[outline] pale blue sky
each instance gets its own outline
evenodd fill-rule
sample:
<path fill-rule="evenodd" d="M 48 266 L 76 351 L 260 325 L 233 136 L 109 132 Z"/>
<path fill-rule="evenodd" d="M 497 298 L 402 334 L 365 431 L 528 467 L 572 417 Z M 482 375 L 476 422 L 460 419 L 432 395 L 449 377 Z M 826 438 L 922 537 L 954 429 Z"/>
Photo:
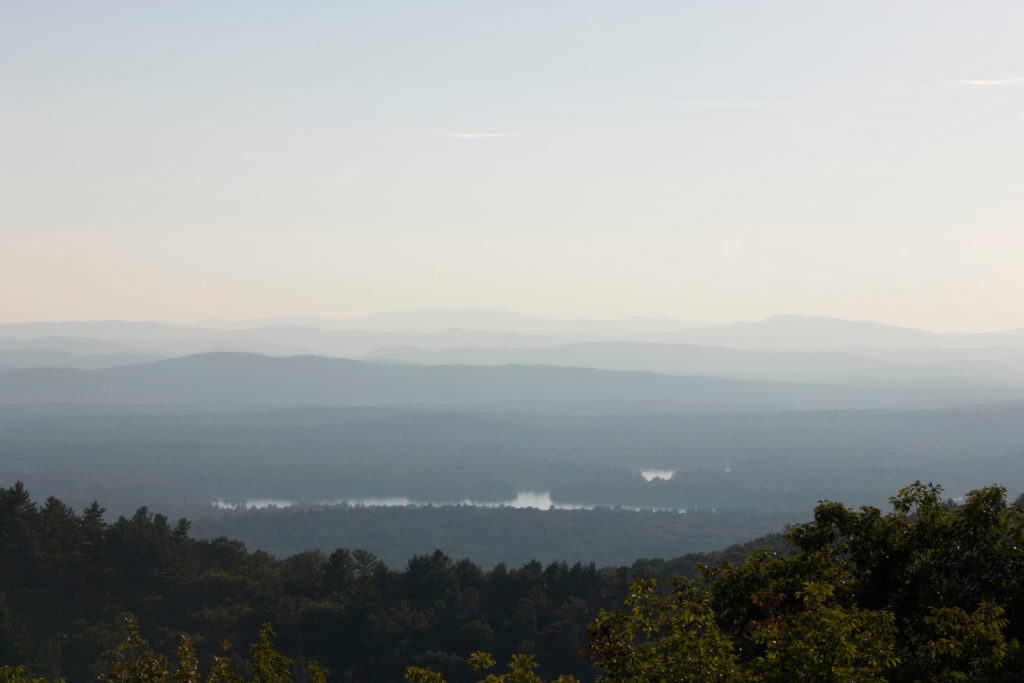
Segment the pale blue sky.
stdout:
<path fill-rule="evenodd" d="M 757 319 L 780 313 L 821 314 L 946 330 L 986 330 L 1024 325 L 1024 2 L 303 2 L 0 2 L 0 316 L 1 321 L 108 318 L 180 320 L 264 317 L 304 312 L 334 317 L 427 306 L 481 306 L 568 317 L 666 315 L 705 323 Z"/>

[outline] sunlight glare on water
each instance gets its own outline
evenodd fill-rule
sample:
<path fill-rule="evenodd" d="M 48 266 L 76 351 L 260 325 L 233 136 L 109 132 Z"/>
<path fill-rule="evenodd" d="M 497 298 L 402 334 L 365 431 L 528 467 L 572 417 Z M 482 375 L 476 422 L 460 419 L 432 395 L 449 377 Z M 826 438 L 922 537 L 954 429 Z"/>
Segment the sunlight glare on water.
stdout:
<path fill-rule="evenodd" d="M 641 476 L 649 483 L 655 479 L 670 480 L 676 472 L 676 470 L 646 469 L 640 471 Z"/>
<path fill-rule="evenodd" d="M 562 510 L 591 510 L 598 506 L 585 504 L 553 502 L 550 491 L 521 491 L 511 501 L 477 501 L 469 500 L 440 502 L 436 501 L 423 502 L 411 500 L 407 497 L 375 497 L 355 499 L 318 500 L 317 505 L 327 506 L 378 507 L 469 506 L 492 508 L 509 507 L 517 509 Z M 280 499 L 248 499 L 241 505 L 228 502 L 221 498 L 214 501 L 210 504 L 220 510 L 282 508 L 294 506 L 297 502 Z M 621 509 L 635 510 L 650 509 L 671 509 L 669 508 L 643 508 L 628 506 L 615 506 Z M 667 475 L 663 478 L 669 478 L 674 471 L 655 471 Z M 676 508 L 675 511 L 685 512 L 685 508 Z M 652 480 L 645 475 L 646 480 Z"/>

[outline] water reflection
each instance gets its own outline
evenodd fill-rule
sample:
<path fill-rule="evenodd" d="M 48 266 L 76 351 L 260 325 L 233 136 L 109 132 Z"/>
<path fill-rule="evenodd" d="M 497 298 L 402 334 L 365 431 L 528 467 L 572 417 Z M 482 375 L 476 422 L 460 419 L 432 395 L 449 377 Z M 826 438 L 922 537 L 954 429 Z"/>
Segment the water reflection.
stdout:
<path fill-rule="evenodd" d="M 376 498 L 357 498 L 339 499 L 327 501 L 317 501 L 321 505 L 378 506 L 470 506 L 494 508 L 498 507 L 510 507 L 519 509 L 532 508 L 545 510 L 550 509 L 589 509 L 593 507 L 579 504 L 563 503 L 557 503 L 552 500 L 550 492 L 523 491 L 518 493 L 515 499 L 508 501 L 478 501 L 470 499 L 464 499 L 460 501 L 413 501 L 406 497 Z"/>
<path fill-rule="evenodd" d="M 670 480 L 675 474 L 677 470 L 646 469 L 640 471 L 641 476 L 649 483 L 655 479 Z"/>
<path fill-rule="evenodd" d="M 590 510 L 600 507 L 611 507 L 585 504 L 554 502 L 549 491 L 522 491 L 511 501 L 477 501 L 466 499 L 459 501 L 414 501 L 406 497 L 383 497 L 351 498 L 317 501 L 316 505 L 329 506 L 371 507 L 460 506 L 470 506 L 491 508 L 508 507 L 517 509 L 562 510 Z M 261 509 L 271 507 L 283 508 L 297 505 L 296 501 L 277 499 L 247 499 L 242 504 L 228 502 L 222 499 L 218 499 L 210 504 L 220 510 Z M 631 506 L 614 506 L 620 509 L 633 510 L 669 510 L 674 508 L 635 507 Z M 673 509 L 685 513 L 686 509 Z"/>
<path fill-rule="evenodd" d="M 240 508 L 247 509 L 261 509 L 270 507 L 283 508 L 295 505 L 295 501 L 265 498 L 263 499 L 249 499 L 240 505 L 235 503 L 228 502 L 222 499 L 218 499 L 211 504 L 218 509 L 225 509 L 235 510 Z"/>

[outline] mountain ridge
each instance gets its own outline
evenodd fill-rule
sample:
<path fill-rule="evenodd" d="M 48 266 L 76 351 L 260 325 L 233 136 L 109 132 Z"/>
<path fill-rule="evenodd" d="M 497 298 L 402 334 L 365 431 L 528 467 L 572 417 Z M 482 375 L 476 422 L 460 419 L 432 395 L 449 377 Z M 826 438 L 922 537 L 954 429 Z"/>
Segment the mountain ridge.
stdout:
<path fill-rule="evenodd" d="M 201 354 L 113 368 L 84 370 L 55 368 L 8 369 L 0 386 L 0 404 L 73 402 L 122 404 L 209 403 L 276 406 L 281 405 L 496 405 L 520 402 L 567 404 L 658 403 L 693 410 L 743 410 L 878 407 L 966 404 L 1024 398 L 1024 388 L 971 385 L 831 385 L 773 381 L 746 381 L 723 378 L 539 365 L 476 366 L 466 365 L 412 365 L 379 363 L 310 355 L 278 357 L 247 353 L 226 352 Z"/>

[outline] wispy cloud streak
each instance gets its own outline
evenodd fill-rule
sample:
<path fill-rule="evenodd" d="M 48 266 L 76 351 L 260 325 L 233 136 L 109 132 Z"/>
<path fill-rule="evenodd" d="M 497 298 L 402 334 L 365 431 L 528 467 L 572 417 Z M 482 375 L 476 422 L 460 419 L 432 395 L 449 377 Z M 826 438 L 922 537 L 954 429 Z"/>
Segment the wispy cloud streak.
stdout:
<path fill-rule="evenodd" d="M 660 101 L 609 103 L 599 103 L 578 105 L 582 108 L 599 109 L 687 109 L 710 110 L 749 109 L 759 109 L 780 108 L 800 106 L 800 102 L 778 101 L 714 100 L 693 100 L 689 101 Z"/>
<path fill-rule="evenodd" d="M 1024 84 L 1024 77 L 1014 77 L 1010 78 L 990 79 L 963 80 L 957 81 L 957 84 L 962 85 L 987 86 L 1017 85 Z"/>
<path fill-rule="evenodd" d="M 501 133 L 479 132 L 472 132 L 470 133 L 457 133 L 449 134 L 449 137 L 464 139 L 475 139 L 498 138 L 510 137 L 510 135 Z"/>

